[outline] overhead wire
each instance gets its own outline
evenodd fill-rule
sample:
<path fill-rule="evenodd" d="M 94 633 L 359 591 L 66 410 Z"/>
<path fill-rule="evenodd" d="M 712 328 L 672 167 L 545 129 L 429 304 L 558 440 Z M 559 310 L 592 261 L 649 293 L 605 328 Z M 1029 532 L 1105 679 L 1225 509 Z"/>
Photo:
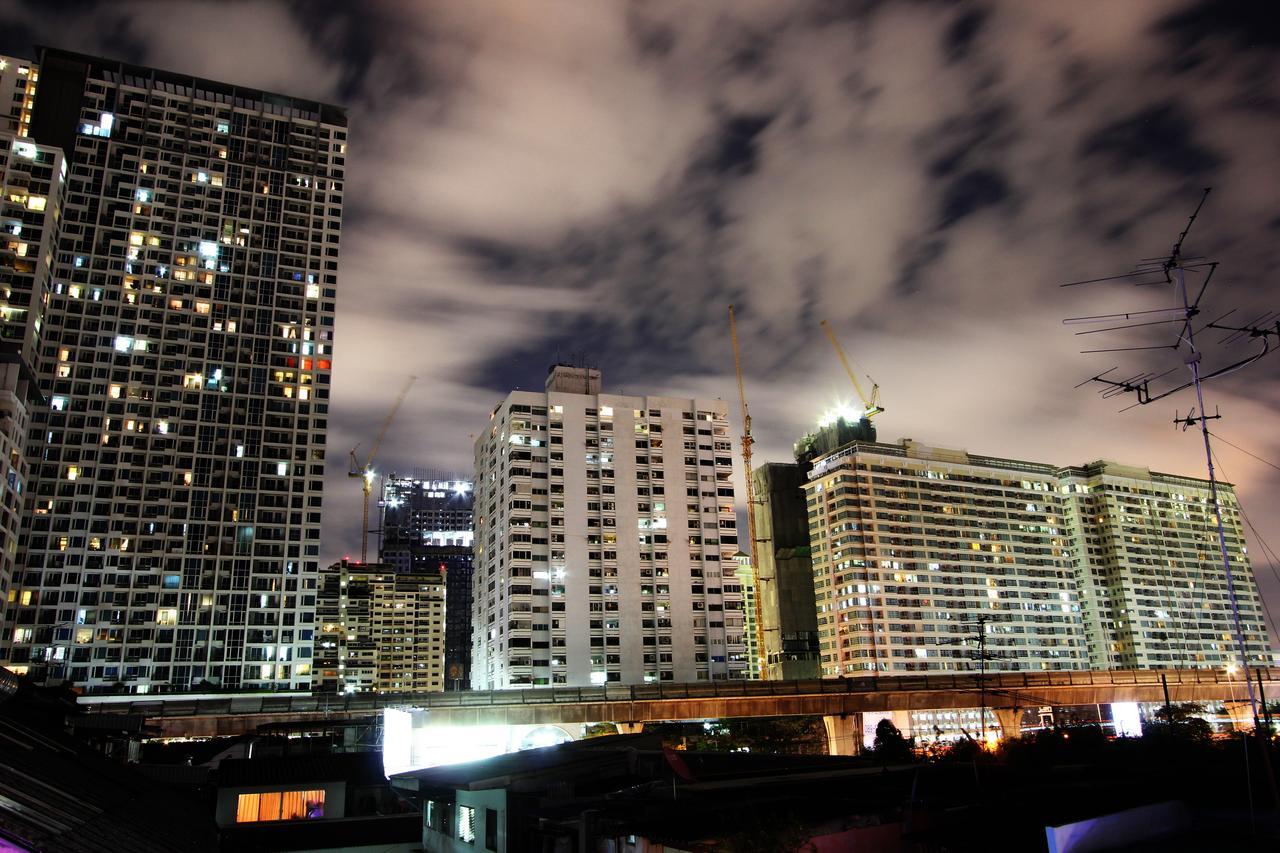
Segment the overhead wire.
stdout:
<path fill-rule="evenodd" d="M 1277 557 L 1276 553 L 1261 535 L 1249 518 L 1237 496 L 1236 506 L 1241 516 L 1258 541 L 1263 551 L 1263 555 L 1267 560 L 1270 570 L 1280 584 L 1280 569 L 1277 565 L 1280 561 Z M 1261 603 L 1269 626 L 1273 634 L 1280 636 L 1280 629 L 1271 613 L 1265 597 L 1258 591 L 1258 598 Z M 1211 451 L 1216 465 L 1226 480 L 1229 477 L 1216 452 Z"/>

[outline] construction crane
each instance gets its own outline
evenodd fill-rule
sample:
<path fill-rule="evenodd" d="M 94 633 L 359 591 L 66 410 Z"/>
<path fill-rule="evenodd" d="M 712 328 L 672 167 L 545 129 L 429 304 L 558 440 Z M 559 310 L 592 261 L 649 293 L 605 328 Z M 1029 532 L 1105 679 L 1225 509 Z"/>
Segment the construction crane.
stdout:
<path fill-rule="evenodd" d="M 863 417 L 869 419 L 885 410 L 879 404 L 879 386 L 867 375 L 867 379 L 872 382 L 872 389 L 870 397 L 866 395 L 854 371 L 851 366 L 843 349 L 836 338 L 828 322 L 824 319 L 820 324 L 835 350 L 863 405 L 864 410 Z"/>
<path fill-rule="evenodd" d="M 730 304 L 728 311 L 730 328 L 743 425 L 741 444 L 745 476 L 744 480 L 748 512 L 748 527 L 751 544 L 752 571 L 755 581 L 754 609 L 758 672 L 761 679 L 768 679 L 762 611 L 763 588 L 759 565 L 760 555 L 759 542 L 756 531 L 754 486 L 752 476 L 752 448 L 754 441 L 751 428 L 751 421 L 745 392 L 734 309 Z"/>
<path fill-rule="evenodd" d="M 367 562 L 367 552 L 369 528 L 369 508 L 374 472 L 372 467 L 380 447 L 395 417 L 416 377 L 409 376 L 396 398 L 379 431 L 370 451 L 362 464 L 357 455 L 359 444 L 351 450 L 349 477 L 362 479 L 363 501 L 361 539 L 361 563 Z"/>

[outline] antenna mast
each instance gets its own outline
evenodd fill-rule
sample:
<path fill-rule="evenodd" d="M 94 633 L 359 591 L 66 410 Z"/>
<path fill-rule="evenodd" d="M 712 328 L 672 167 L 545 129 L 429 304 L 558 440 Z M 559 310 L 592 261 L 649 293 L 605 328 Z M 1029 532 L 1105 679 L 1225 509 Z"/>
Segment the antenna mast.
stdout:
<path fill-rule="evenodd" d="M 1198 426 L 1202 434 L 1219 548 L 1230 603 L 1235 639 L 1245 679 L 1256 731 L 1258 727 L 1259 707 L 1249 670 L 1248 652 L 1239 607 L 1235 578 L 1225 538 L 1225 530 L 1208 423 L 1221 415 L 1208 416 L 1205 408 L 1203 382 L 1250 365 L 1270 352 L 1270 336 L 1280 337 L 1280 321 L 1276 322 L 1274 330 L 1255 325 L 1240 327 L 1221 325 L 1224 315 L 1202 326 L 1199 333 L 1211 328 L 1232 331 L 1225 341 L 1245 337 L 1262 339 L 1262 350 L 1208 373 L 1202 373 L 1203 351 L 1196 345 L 1193 319 L 1200 314 L 1200 304 L 1218 264 L 1201 258 L 1183 258 L 1182 246 L 1212 189 L 1207 187 L 1167 258 L 1144 259 L 1131 273 L 1064 284 L 1068 286 L 1120 279 L 1147 279 L 1130 282 L 1136 285 L 1173 284 L 1179 304 L 1171 308 L 1123 314 L 1099 315 L 1067 319 L 1066 323 L 1117 323 L 1121 324 L 1075 333 L 1079 335 L 1172 323 L 1180 323 L 1177 339 L 1170 345 L 1127 347 L 1084 351 L 1093 352 L 1162 349 L 1181 351 L 1182 360 L 1191 372 L 1191 380 L 1153 396 L 1149 383 L 1175 371 L 1171 370 L 1157 375 L 1142 373 L 1123 381 L 1104 378 L 1114 367 L 1085 381 L 1108 386 L 1102 393 L 1105 398 L 1134 391 L 1139 405 L 1146 405 L 1190 387 L 1195 389 L 1198 407 L 1183 418 L 1175 417 L 1175 425 Z M 1205 277 L 1195 298 L 1190 297 L 1186 280 L 1186 271 L 1204 271 Z M 1128 323 L 1136 314 L 1144 315 L 1139 322 Z M 1259 317 L 1256 323 L 1275 316 L 1269 313 Z"/>
<path fill-rule="evenodd" d="M 752 571 L 755 581 L 754 608 L 757 651 L 757 667 L 761 680 L 769 678 L 766 667 L 765 634 L 762 617 L 763 579 L 759 567 L 760 553 L 755 514 L 755 504 L 752 461 L 752 446 L 754 442 L 751 427 L 751 420 L 745 392 L 734 309 L 730 304 L 728 311 L 731 336 L 743 427 L 741 442 L 744 471 L 745 490 L 748 512 L 748 527 L 751 544 Z"/>

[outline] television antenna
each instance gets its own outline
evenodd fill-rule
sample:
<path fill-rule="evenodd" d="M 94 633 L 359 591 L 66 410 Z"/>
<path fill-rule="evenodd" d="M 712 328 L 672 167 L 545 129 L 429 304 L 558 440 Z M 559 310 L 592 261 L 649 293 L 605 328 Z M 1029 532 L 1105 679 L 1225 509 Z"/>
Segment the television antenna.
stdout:
<path fill-rule="evenodd" d="M 1151 384 L 1179 370 L 1175 367 L 1158 374 L 1148 371 L 1121 378 L 1112 375 L 1117 366 L 1085 379 L 1077 388 L 1090 383 L 1102 384 L 1101 397 L 1110 398 L 1135 393 L 1137 402 L 1120 411 L 1155 402 L 1194 386 L 1197 405 L 1183 418 L 1175 412 L 1174 427 L 1198 427 L 1202 435 L 1219 544 L 1240 661 L 1247 676 L 1249 664 L 1235 581 L 1227 548 L 1208 422 L 1222 417 L 1215 407 L 1215 415 L 1207 415 L 1202 384 L 1245 368 L 1271 353 L 1273 336 L 1280 343 L 1280 315 L 1269 311 L 1242 325 L 1228 325 L 1224 321 L 1235 313 L 1234 309 L 1206 323 L 1199 320 L 1202 302 L 1219 263 L 1202 257 L 1183 256 L 1184 243 L 1212 189 L 1207 187 L 1167 256 L 1141 259 L 1131 271 L 1122 274 L 1065 283 L 1061 288 L 1113 281 L 1126 281 L 1135 286 L 1171 286 L 1177 303 L 1172 307 L 1068 318 L 1063 324 L 1091 326 L 1075 335 L 1090 335 L 1146 327 L 1176 328 L 1176 337 L 1171 343 L 1139 346 L 1105 347 L 1081 351 L 1090 353 L 1168 350 L 1178 353 L 1190 374 L 1190 380 L 1153 392 Z M 1245 341 L 1260 342 L 1260 348 L 1233 362 L 1206 372 L 1203 363 L 1204 352 L 1195 338 L 1210 329 L 1229 332 L 1218 344 L 1228 346 Z M 1251 680 L 1245 677 L 1256 728 L 1260 708 Z M 1187 274 L 1203 276 L 1193 299 L 1188 288 Z"/>

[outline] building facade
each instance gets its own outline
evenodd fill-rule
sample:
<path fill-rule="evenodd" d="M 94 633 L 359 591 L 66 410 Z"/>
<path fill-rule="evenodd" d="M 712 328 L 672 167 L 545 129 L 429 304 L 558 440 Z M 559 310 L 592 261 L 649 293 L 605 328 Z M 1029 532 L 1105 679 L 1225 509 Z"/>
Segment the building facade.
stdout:
<path fill-rule="evenodd" d="M 28 60 L 0 55 L 0 131 L 8 132 L 20 137 L 28 137 L 32 112 L 38 88 L 39 68 Z"/>
<path fill-rule="evenodd" d="M 32 413 L 27 531 L 14 587 L 36 604 L 18 610 L 16 638 L 3 653 L 6 664 L 41 681 L 69 680 L 93 690 L 177 690 L 200 686 L 254 689 L 304 689 L 310 686 L 323 476 L 347 129 L 339 107 L 46 48 L 34 64 L 40 84 L 30 115 L 30 134 L 38 144 L 63 148 L 69 164 L 68 189 L 37 373 L 48 404 Z"/>
<path fill-rule="evenodd" d="M 1068 519 L 1074 539 L 1073 555 L 1093 668 L 1229 667 L 1239 663 L 1239 652 L 1208 481 L 1107 462 L 1060 469 L 1061 488 L 1067 496 Z M 1261 601 L 1247 553 L 1239 506 L 1230 484 L 1218 484 L 1227 546 L 1250 666 L 1274 664 Z"/>
<path fill-rule="evenodd" d="M 822 670 L 825 677 L 875 672 L 902 673 L 979 669 L 979 654 L 988 653 L 988 670 L 1086 669 L 1089 659 L 1075 581 L 1064 496 L 1059 493 L 1056 467 L 931 448 L 909 440 L 898 445 L 857 442 L 816 460 L 806 483 Z"/>
<path fill-rule="evenodd" d="M 445 577 L 439 572 L 399 571 L 383 564 L 342 561 L 322 570 L 318 605 L 319 620 L 316 653 L 316 690 L 323 693 L 376 691 L 381 692 L 437 692 L 445 690 Z"/>
<path fill-rule="evenodd" d="M 1224 667 L 1238 660 L 1207 482 L 1103 462 L 1073 468 L 975 455 L 905 440 L 896 445 L 858 441 L 815 460 L 806 485 L 823 676 L 967 670 L 1012 671 L 1100 668 Z M 1250 663 L 1272 663 L 1257 587 L 1244 550 L 1238 510 L 1231 487 L 1219 487 Z"/>
<path fill-rule="evenodd" d="M 25 589 L 21 597 L 12 585 L 28 483 L 27 438 L 32 410 L 41 402 L 34 366 L 44 334 L 44 309 L 48 294 L 66 187 L 66 165 L 59 148 L 39 145 L 29 139 L 0 128 L 0 491 L 4 495 L 0 505 L 0 659 L 16 635 L 6 615 L 11 609 L 33 607 L 33 594 Z M 0 58 L 5 74 L 12 71 L 20 81 L 34 74 L 28 66 L 26 75 L 15 74 L 21 66 Z M 0 93 L 9 89 L 10 85 L 0 85 Z"/>
<path fill-rule="evenodd" d="M 734 558 L 736 565 L 732 573 L 740 588 L 743 596 L 743 638 L 746 649 L 745 656 L 748 666 L 744 677 L 755 680 L 761 678 L 761 667 L 755 616 L 756 612 L 755 595 L 756 597 L 755 570 L 751 561 L 751 557 L 743 552 L 738 552 Z M 731 584 L 726 581 L 726 588 Z"/>
<path fill-rule="evenodd" d="M 444 575 L 446 587 L 445 669 L 447 690 L 467 689 L 470 681 L 473 554 L 473 484 L 465 479 L 426 476 L 400 476 L 393 473 L 383 484 L 380 562 L 396 571 L 438 572 Z"/>
<path fill-rule="evenodd" d="M 732 479 L 732 439 L 724 401 L 602 394 L 599 371 L 556 365 L 548 375 L 545 393 L 515 391 L 496 407 L 475 446 L 476 569 L 474 579 L 472 689 L 497 689 L 526 685 L 580 685 L 741 678 L 747 673 L 743 600 L 732 557 L 739 551 Z"/>
<path fill-rule="evenodd" d="M 761 582 L 761 614 L 764 625 L 765 677 L 770 680 L 816 678 L 820 675 L 820 650 L 815 600 L 813 567 L 810 555 L 809 530 L 804 487 L 806 466 L 790 463 L 767 463 L 753 471 L 757 541 L 754 557 Z"/>

